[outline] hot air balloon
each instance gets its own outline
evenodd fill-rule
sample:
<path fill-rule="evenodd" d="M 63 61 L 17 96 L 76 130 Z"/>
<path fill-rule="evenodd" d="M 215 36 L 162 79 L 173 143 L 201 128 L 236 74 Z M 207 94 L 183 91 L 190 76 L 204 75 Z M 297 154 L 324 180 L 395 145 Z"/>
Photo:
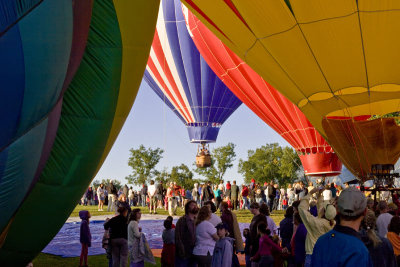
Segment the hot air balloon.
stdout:
<path fill-rule="evenodd" d="M 133 103 L 143 75 L 153 36 L 159 4 L 159 0 L 143 1 L 118 1 L 101 0 L 91 1 L 28 1 L 24 4 L 6 6 L 2 4 L 1 12 L 6 10 L 8 15 L 16 13 L 18 17 L 10 21 L 0 38 L 0 45 L 5 44 L 4 38 L 15 25 L 24 25 L 24 36 L 21 31 L 23 51 L 30 51 L 25 58 L 35 57 L 30 47 L 42 41 L 43 49 L 54 49 L 59 52 L 54 55 L 67 59 L 61 61 L 49 51 L 40 53 L 41 59 L 48 64 L 46 56 L 53 56 L 54 66 L 36 64 L 31 66 L 24 58 L 26 72 L 41 72 L 36 82 L 55 87 L 53 91 L 47 90 L 42 97 L 42 101 L 50 99 L 48 107 L 40 101 L 34 104 L 35 96 L 26 95 L 22 103 L 39 112 L 33 112 L 30 116 L 32 122 L 21 135 L 15 130 L 6 136 L 9 140 L 3 152 L 17 147 L 19 150 L 0 158 L 0 168 L 15 166 L 13 175 L 21 173 L 29 176 L 22 181 L 12 180 L 0 173 L 1 190 L 14 184 L 18 184 L 16 192 L 1 192 L 0 203 L 9 206 L 5 209 L 1 208 L 2 214 L 0 222 L 7 226 L 1 228 L 0 257 L 1 266 L 24 266 L 36 256 L 58 232 L 74 208 L 107 155 L 125 120 Z M 59 118 L 51 144 L 47 146 L 50 134 L 44 130 L 49 127 L 53 110 L 59 109 Z M 37 161 L 42 161 L 44 155 L 33 151 L 31 147 L 39 147 L 50 154 L 39 171 Z M 0 51 L 5 55 L 13 49 L 17 43 L 15 39 Z M 25 80 L 25 86 L 39 94 L 48 87 L 39 88 L 33 87 Z M 73 45 L 83 43 L 83 48 L 81 57 Z M 10 108 L 18 104 L 15 98 L 8 103 Z M 59 64 L 64 64 L 64 74 L 57 70 Z M 7 122 L 2 116 L 0 122 L 3 130 Z M 58 104 L 60 91 L 64 93 L 62 103 Z M 73 76 L 69 72 L 78 59 Z M 44 126 L 39 131 L 34 128 L 44 122 Z M 17 71 L 10 71 L 11 74 L 25 75 Z M 23 139 L 32 134 L 36 139 Z M 16 202 L 13 198 L 17 193 L 20 198 Z M 86 30 L 86 38 L 82 28 L 86 24 Z M 26 7 L 26 13 L 17 13 Z M 40 104 L 48 109 L 34 107 Z M 7 88 L 1 86 L 0 94 Z M 45 29 L 52 29 L 51 33 L 46 33 Z M 63 29 L 54 29 L 63 24 Z M 6 76 L 0 76 L 3 83 Z M 80 15 L 85 20 L 77 20 Z M 36 27 L 43 31 L 33 31 Z M 49 36 L 57 39 L 50 38 L 40 39 Z"/>
<path fill-rule="evenodd" d="M 204 1 L 182 0 L 190 10 L 232 50 L 269 83 L 294 103 L 306 116 L 323 137 L 330 143 L 344 164 L 358 177 L 362 180 L 368 179 L 373 164 L 393 165 L 400 156 L 400 129 L 393 118 L 383 118 L 389 114 L 399 111 L 400 89 L 400 76 L 398 72 L 400 65 L 400 20 L 399 3 L 393 0 L 373 1 L 333 1 L 315 0 L 309 1 L 289 0 L 267 1 L 248 1 L 232 0 Z"/>
<path fill-rule="evenodd" d="M 220 128 L 232 113 L 240 106 L 241 102 L 224 84 L 214 73 L 200 54 L 192 40 L 188 32 L 179 1 L 168 0 L 162 1 L 155 34 L 144 78 L 157 95 L 166 103 L 183 122 L 186 125 L 191 143 L 200 143 L 196 160 L 198 167 L 206 167 L 211 165 L 210 156 L 206 144 L 215 142 Z"/>
<path fill-rule="evenodd" d="M 340 174 L 342 165 L 336 154 L 331 147 L 316 130 L 298 108 L 286 98 L 265 81 L 254 71 L 227 47 L 186 8 L 183 5 L 184 15 L 188 25 L 193 40 L 201 54 L 213 70 L 235 95 L 265 122 L 276 131 L 290 144 L 295 148 L 301 160 L 306 175 L 315 176 L 335 176 Z"/>

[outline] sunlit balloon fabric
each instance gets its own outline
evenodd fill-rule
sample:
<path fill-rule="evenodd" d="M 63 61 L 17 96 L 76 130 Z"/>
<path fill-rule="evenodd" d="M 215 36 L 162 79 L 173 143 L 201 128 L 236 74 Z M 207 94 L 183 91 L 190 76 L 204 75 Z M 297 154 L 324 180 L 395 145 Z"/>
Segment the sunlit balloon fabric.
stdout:
<path fill-rule="evenodd" d="M 91 13 L 91 1 L 86 0 L 73 4 L 71 0 L 49 1 L 23 1 L 5 0 L 0 3 L 0 68 L 0 209 L 0 234 L 2 232 L 29 192 L 34 187 L 49 156 L 56 134 L 61 113 L 63 94 L 68 86 L 80 63 L 85 46 L 88 33 Z"/>
<path fill-rule="evenodd" d="M 252 1 L 232 0 L 183 0 L 187 7 L 229 47 L 267 81 L 299 107 L 315 127 L 328 141 L 332 138 L 323 124 L 325 117 L 329 125 L 329 117 L 344 117 L 351 118 L 367 115 L 382 115 L 399 110 L 400 101 L 400 49 L 400 2 L 392 0 L 371 1 L 367 0 L 312 0 L 308 1 L 296 0 L 256 0 Z M 383 153 L 396 148 L 381 147 L 374 143 L 374 138 L 369 139 L 371 143 L 367 147 L 382 150 L 384 158 L 377 157 L 373 150 L 356 150 L 355 147 L 360 147 L 365 139 L 355 136 L 351 139 L 339 139 L 342 148 L 332 145 L 343 161 L 358 177 L 365 177 L 370 169 L 365 162 L 386 164 L 396 162 L 400 152 L 396 150 L 389 153 Z M 384 122 L 386 118 L 372 135 L 381 136 L 391 124 Z M 400 141 L 399 136 L 395 134 L 396 142 Z M 395 126 L 388 131 L 397 131 Z M 354 119 L 347 123 L 355 123 Z M 349 153 L 353 156 L 345 158 Z"/>
<path fill-rule="evenodd" d="M 185 124 L 188 130 L 190 141 L 194 143 L 207 143 L 216 141 L 220 127 L 233 112 L 240 106 L 241 102 L 224 84 L 215 74 L 207 64 L 197 49 L 188 33 L 183 15 L 180 1 L 168 0 L 162 2 L 159 13 L 156 32 L 154 38 L 144 78 L 157 95 L 172 109 Z"/>
<path fill-rule="evenodd" d="M 270 126 L 276 131 L 295 148 L 299 155 L 306 175 L 336 175 L 340 174 L 342 164 L 331 147 L 315 129 L 300 110 L 292 103 L 265 81 L 254 71 L 227 47 L 191 13 L 188 9 L 183 6 L 184 14 L 193 40 L 202 55 L 213 70 L 230 89 L 237 96 L 253 111 Z"/>
<path fill-rule="evenodd" d="M 0 135 L 2 143 L 0 158 L 0 266 L 26 266 L 47 244 L 57 233 L 71 213 L 107 155 L 121 128 L 130 110 L 142 79 L 154 33 L 159 4 L 158 0 L 135 1 L 121 0 L 66 0 L 48 1 L 21 0 L 17 1 L 0 1 L 0 57 L 7 60 L 0 60 L 0 95 L 1 111 L 15 117 L 1 117 L 1 130 L 8 130 L 7 134 Z M 18 96 L 13 95 L 17 90 L 23 91 Z M 13 108 L 16 115 L 9 111 Z M 9 98 L 5 102 L 3 96 Z"/>

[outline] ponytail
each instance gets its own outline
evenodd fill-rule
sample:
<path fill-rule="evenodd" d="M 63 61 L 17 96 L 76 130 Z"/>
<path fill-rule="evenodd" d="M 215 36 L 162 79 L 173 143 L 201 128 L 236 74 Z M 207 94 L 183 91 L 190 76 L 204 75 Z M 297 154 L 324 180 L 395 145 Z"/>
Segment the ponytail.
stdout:
<path fill-rule="evenodd" d="M 377 235 L 375 230 L 376 222 L 376 218 L 374 212 L 368 209 L 368 210 L 364 219 L 367 235 L 370 240 L 373 244 L 373 246 L 374 248 L 378 246 L 382 241 L 381 240 Z"/>

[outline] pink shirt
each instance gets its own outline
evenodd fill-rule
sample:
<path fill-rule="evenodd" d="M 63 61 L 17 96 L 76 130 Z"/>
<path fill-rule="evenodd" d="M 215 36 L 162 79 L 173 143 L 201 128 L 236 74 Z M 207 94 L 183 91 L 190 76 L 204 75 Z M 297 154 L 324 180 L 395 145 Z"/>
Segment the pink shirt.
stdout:
<path fill-rule="evenodd" d="M 259 241 L 259 248 L 255 256 L 255 257 L 262 256 L 272 255 L 272 251 L 275 250 L 281 252 L 282 250 L 282 248 L 276 244 L 271 240 L 269 236 L 265 235 L 261 237 Z"/>

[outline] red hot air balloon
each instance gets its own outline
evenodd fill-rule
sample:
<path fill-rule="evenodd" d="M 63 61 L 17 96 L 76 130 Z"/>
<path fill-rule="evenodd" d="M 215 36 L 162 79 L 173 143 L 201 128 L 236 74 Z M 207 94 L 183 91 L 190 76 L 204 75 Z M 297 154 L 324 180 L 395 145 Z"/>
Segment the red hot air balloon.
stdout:
<path fill-rule="evenodd" d="M 311 176 L 334 176 L 341 173 L 342 164 L 331 147 L 296 106 L 270 85 L 259 75 L 225 45 L 183 5 L 182 6 L 188 27 L 195 44 L 204 58 L 212 69 L 229 88 L 233 93 L 265 122 L 278 133 L 295 148 L 298 153 L 304 168 L 305 174 Z"/>

